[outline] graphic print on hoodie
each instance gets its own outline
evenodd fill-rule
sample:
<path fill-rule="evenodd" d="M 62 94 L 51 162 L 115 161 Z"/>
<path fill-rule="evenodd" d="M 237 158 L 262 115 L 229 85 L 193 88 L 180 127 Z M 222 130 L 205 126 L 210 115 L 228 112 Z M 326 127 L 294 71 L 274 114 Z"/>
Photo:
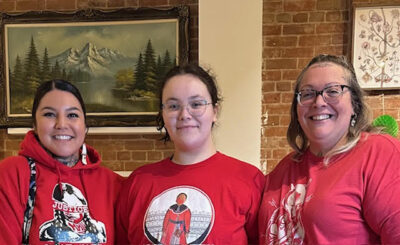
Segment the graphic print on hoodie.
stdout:
<path fill-rule="evenodd" d="M 83 243 L 102 243 L 106 242 L 106 234 L 105 225 L 101 222 L 95 220 L 90 216 L 86 200 L 79 189 L 72 185 L 67 183 L 60 183 L 62 185 L 56 184 L 53 191 L 53 203 L 54 219 L 47 221 L 40 226 L 39 233 L 40 241 L 52 241 L 57 243 L 62 242 Z"/>

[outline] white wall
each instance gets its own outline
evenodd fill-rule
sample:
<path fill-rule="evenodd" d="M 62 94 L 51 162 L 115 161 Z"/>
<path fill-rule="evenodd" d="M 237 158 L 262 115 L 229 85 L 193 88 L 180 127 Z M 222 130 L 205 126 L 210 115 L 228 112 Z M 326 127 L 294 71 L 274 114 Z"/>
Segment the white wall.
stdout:
<path fill-rule="evenodd" d="M 199 0 L 199 61 L 201 65 L 212 68 L 217 76 L 217 81 L 223 97 L 222 110 L 217 125 L 214 129 L 214 138 L 218 150 L 226 154 L 260 167 L 261 115 L 261 100 L 262 80 L 261 76 L 262 62 L 262 0 L 245 1 L 241 0 Z"/>

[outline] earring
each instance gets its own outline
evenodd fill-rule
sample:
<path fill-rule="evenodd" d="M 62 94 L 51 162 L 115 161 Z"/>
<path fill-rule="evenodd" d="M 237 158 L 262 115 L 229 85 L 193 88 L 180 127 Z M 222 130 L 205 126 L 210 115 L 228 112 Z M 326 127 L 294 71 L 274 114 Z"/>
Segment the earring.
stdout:
<path fill-rule="evenodd" d="M 354 127 L 356 123 L 356 120 L 357 116 L 358 115 L 354 114 L 351 119 L 350 125 L 352 126 L 350 127 Z"/>
<path fill-rule="evenodd" d="M 83 143 L 82 148 L 82 153 L 81 151 L 82 158 L 82 162 L 85 166 L 87 163 L 87 159 L 86 161 L 87 153 L 87 149 L 85 143 Z"/>

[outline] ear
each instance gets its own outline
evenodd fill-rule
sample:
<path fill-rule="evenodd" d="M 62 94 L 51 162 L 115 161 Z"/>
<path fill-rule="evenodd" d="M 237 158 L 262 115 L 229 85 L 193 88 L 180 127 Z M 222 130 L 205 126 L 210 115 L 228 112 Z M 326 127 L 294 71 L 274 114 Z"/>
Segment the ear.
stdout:
<path fill-rule="evenodd" d="M 218 102 L 214 107 L 213 105 L 213 109 L 214 115 L 213 120 L 214 124 L 217 120 L 217 119 L 220 109 Z"/>

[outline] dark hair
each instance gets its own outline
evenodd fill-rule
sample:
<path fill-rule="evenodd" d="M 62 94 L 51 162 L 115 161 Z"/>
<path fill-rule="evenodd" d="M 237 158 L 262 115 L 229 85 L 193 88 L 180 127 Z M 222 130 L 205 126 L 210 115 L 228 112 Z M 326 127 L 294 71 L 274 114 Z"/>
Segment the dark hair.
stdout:
<path fill-rule="evenodd" d="M 157 128 L 160 132 L 164 127 L 166 132 L 164 137 L 162 138 L 165 142 L 170 140 L 170 137 L 165 127 L 165 125 L 162 115 L 162 94 L 165 86 L 170 79 L 175 76 L 182 75 L 186 75 L 188 74 L 196 77 L 203 82 L 206 86 L 209 93 L 211 97 L 211 102 L 214 108 L 222 100 L 219 94 L 217 86 L 214 78 L 209 70 L 207 71 L 203 69 L 203 68 L 196 64 L 185 64 L 187 65 L 176 66 L 169 70 L 166 75 L 161 82 L 159 93 L 159 112 L 157 116 L 157 120 L 158 128 Z"/>
<path fill-rule="evenodd" d="M 33 103 L 32 110 L 32 117 L 34 127 L 36 124 L 36 112 L 38 108 L 40 102 L 43 97 L 49 92 L 56 89 L 59 90 L 68 92 L 75 96 L 78 100 L 82 108 L 84 116 L 85 122 L 86 124 L 86 110 L 84 102 L 81 95 L 79 91 L 74 85 L 67 81 L 59 79 L 55 79 L 43 83 L 37 88 Z"/>
<path fill-rule="evenodd" d="M 292 101 L 291 110 L 291 120 L 287 132 L 287 139 L 289 144 L 296 152 L 293 158 L 299 160 L 301 156 L 305 151 L 308 146 L 308 140 L 298 121 L 297 108 L 297 98 L 296 93 L 299 92 L 299 88 L 305 73 L 312 66 L 316 64 L 324 64 L 328 63 L 335 64 L 343 68 L 345 77 L 345 80 L 350 88 L 351 94 L 351 101 L 354 113 L 353 117 L 356 121 L 354 126 L 349 127 L 347 135 L 347 143 L 339 149 L 327 154 L 327 161 L 329 161 L 329 157 L 335 154 L 349 150 L 358 142 L 362 131 L 372 131 L 373 127 L 369 123 L 369 112 L 364 100 L 363 91 L 359 85 L 353 66 L 347 60 L 345 56 L 338 56 L 323 54 L 321 54 L 314 57 L 301 72 L 298 77 L 295 84 L 295 89 Z"/>

